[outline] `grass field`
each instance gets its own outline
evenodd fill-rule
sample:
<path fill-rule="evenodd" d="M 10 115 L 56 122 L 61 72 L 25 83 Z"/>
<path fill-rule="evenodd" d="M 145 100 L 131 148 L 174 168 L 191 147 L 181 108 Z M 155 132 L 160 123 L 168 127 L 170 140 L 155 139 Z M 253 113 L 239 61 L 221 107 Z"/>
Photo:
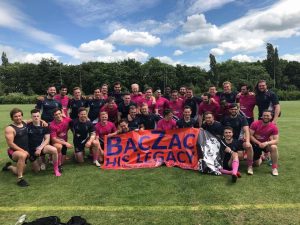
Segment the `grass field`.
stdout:
<path fill-rule="evenodd" d="M 88 162 L 81 166 L 76 165 L 71 162 L 64 166 L 63 176 L 59 178 L 53 176 L 51 167 L 38 174 L 34 174 L 27 168 L 26 180 L 31 184 L 28 188 L 21 188 L 16 185 L 16 179 L 12 174 L 5 172 L 0 172 L 0 225 L 13 225 L 21 214 L 26 214 L 30 221 L 38 217 L 53 215 L 58 215 L 65 223 L 72 215 L 80 215 L 86 218 L 92 225 L 123 224 L 244 224 L 300 224 L 300 168 L 299 160 L 300 156 L 299 141 L 300 119 L 300 102 L 281 102 L 282 110 L 282 116 L 279 121 L 280 134 L 279 155 L 279 177 L 273 177 L 270 173 L 270 167 L 264 164 L 259 168 L 255 168 L 253 176 L 247 176 L 245 172 L 246 168 L 245 162 L 241 163 L 242 178 L 235 184 L 231 184 L 229 177 L 225 176 L 218 177 L 200 174 L 196 172 L 173 168 L 140 169 L 127 171 L 100 170 Z M 0 125 L 2 129 L 10 122 L 8 112 L 14 106 L 8 105 L 0 105 Z M 8 159 L 6 152 L 6 145 L 3 135 L 0 139 L 0 164 L 1 168 Z M 29 118 L 30 105 L 18 106 L 25 111 L 25 117 Z"/>

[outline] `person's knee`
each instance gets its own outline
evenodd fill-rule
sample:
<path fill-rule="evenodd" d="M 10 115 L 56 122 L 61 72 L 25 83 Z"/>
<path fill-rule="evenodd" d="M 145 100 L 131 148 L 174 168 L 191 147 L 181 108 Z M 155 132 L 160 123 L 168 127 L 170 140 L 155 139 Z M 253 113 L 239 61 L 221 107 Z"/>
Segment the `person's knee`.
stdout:
<path fill-rule="evenodd" d="M 277 145 L 271 145 L 270 147 L 270 151 L 273 152 L 277 152 L 278 148 Z"/>

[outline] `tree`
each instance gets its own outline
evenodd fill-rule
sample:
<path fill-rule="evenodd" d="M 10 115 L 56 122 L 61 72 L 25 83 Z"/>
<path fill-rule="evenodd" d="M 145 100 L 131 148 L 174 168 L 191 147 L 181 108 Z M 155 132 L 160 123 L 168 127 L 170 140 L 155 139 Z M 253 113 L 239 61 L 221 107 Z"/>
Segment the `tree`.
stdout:
<path fill-rule="evenodd" d="M 209 81 L 217 86 L 219 85 L 219 75 L 217 69 L 217 63 L 214 55 L 212 54 L 209 55 L 210 61 L 210 72 L 211 76 L 213 79 Z"/>
<path fill-rule="evenodd" d="M 1 56 L 2 62 L 2 66 L 7 66 L 9 63 L 7 56 L 5 52 L 2 52 L 2 58 Z"/>

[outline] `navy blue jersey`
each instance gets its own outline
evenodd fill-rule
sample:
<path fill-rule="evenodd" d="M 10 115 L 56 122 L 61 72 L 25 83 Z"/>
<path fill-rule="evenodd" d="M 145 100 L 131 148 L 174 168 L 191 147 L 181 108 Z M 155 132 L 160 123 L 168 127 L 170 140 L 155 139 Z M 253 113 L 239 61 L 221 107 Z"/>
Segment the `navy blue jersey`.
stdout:
<path fill-rule="evenodd" d="M 247 119 L 243 116 L 238 114 L 237 116 L 233 118 L 229 116 L 224 117 L 221 122 L 224 127 L 227 126 L 232 127 L 233 129 L 233 138 L 236 139 L 241 139 L 243 133 L 242 130 L 243 127 L 248 126 L 248 124 Z"/>
<path fill-rule="evenodd" d="M 71 119 L 75 119 L 78 118 L 78 109 L 82 107 L 86 107 L 86 100 L 85 100 L 81 98 L 82 99 L 77 100 L 73 99 L 70 99 L 68 104 L 68 108 L 71 109 L 70 116 Z"/>
<path fill-rule="evenodd" d="M 45 97 L 43 101 L 39 100 L 38 100 L 35 108 L 41 110 L 42 110 L 41 119 L 47 122 L 48 123 L 52 122 L 54 118 L 53 115 L 53 110 L 57 108 L 62 109 L 62 107 L 61 103 L 54 99 L 50 99 L 46 97 Z"/>
<path fill-rule="evenodd" d="M 230 169 L 228 163 L 231 157 L 231 154 L 226 152 L 225 151 L 226 146 L 230 148 L 233 152 L 239 152 L 237 151 L 242 150 L 242 146 L 241 146 L 239 141 L 235 139 L 233 139 L 231 143 L 226 143 L 225 139 L 222 139 L 222 142 L 225 144 L 221 144 L 220 149 L 220 153 L 222 160 L 223 164 L 223 168 L 228 170 Z"/>
<path fill-rule="evenodd" d="M 212 135 L 217 136 L 223 136 L 223 127 L 221 123 L 217 121 L 215 121 L 210 125 L 209 125 L 205 123 L 203 123 L 201 127 L 205 130 L 211 133 Z"/>
<path fill-rule="evenodd" d="M 270 110 L 274 112 L 274 106 L 279 104 L 279 101 L 277 95 L 273 92 L 269 90 L 265 91 L 267 92 L 258 92 L 256 96 L 256 103 L 258 107 L 259 114 L 259 118 L 261 118 L 264 110 Z"/>
<path fill-rule="evenodd" d="M 95 132 L 94 126 L 93 126 L 92 122 L 88 120 L 89 121 L 84 122 L 80 122 L 79 119 L 76 119 L 71 121 L 70 126 L 73 133 L 73 141 L 75 146 L 78 144 L 86 142 L 93 132 Z"/>
<path fill-rule="evenodd" d="M 159 116 L 155 114 L 150 113 L 147 115 L 142 114 L 138 115 L 139 119 L 139 125 L 144 125 L 144 129 L 147 130 L 151 129 L 155 129 L 156 123 L 156 122 L 160 120 L 160 117 Z"/>
<path fill-rule="evenodd" d="M 198 107 L 199 105 L 202 101 L 202 99 L 198 97 L 193 96 L 192 98 L 186 98 L 184 102 L 184 106 L 188 106 L 191 107 L 192 111 L 191 117 L 194 118 L 197 114 Z"/>
<path fill-rule="evenodd" d="M 198 122 L 194 119 L 192 117 L 189 121 L 185 121 L 184 118 L 182 119 L 180 119 L 176 121 L 176 126 L 179 128 L 187 128 L 198 127 Z"/>
<path fill-rule="evenodd" d="M 128 126 L 130 130 L 134 130 L 139 129 L 140 122 L 139 117 L 134 118 L 132 121 L 128 121 Z"/>
<path fill-rule="evenodd" d="M 27 124 L 24 122 L 22 122 L 23 127 L 18 127 L 13 124 L 10 124 L 11 127 L 15 130 L 15 134 L 13 142 L 15 144 L 19 147 L 27 151 L 29 150 L 28 143 L 28 135 Z"/>
<path fill-rule="evenodd" d="M 121 118 L 127 118 L 127 117 L 129 113 L 130 107 L 134 105 L 135 106 L 137 107 L 137 104 L 131 101 L 128 105 L 125 105 L 124 102 L 121 102 L 118 106 L 118 110 L 121 114 Z"/>
<path fill-rule="evenodd" d="M 42 125 L 36 126 L 32 123 L 29 123 L 27 126 L 28 132 L 29 148 L 31 152 L 35 152 L 35 149 L 42 144 L 43 141 L 46 134 L 50 134 L 50 129 L 47 127 L 42 127 Z"/>
<path fill-rule="evenodd" d="M 220 98 L 220 102 L 224 101 L 225 99 L 226 103 L 236 103 L 236 100 L 237 92 L 233 91 L 229 93 L 219 92 L 217 92 L 217 94 Z"/>
<path fill-rule="evenodd" d="M 89 107 L 89 109 L 88 118 L 92 121 L 93 121 L 99 117 L 100 110 L 102 107 L 106 102 L 104 99 L 92 99 L 87 101 L 87 107 Z"/>
<path fill-rule="evenodd" d="M 115 98 L 115 102 L 119 107 L 119 104 L 123 102 L 123 93 L 119 92 L 121 93 L 112 92 L 108 94 L 110 95 L 108 96 L 110 96 Z"/>

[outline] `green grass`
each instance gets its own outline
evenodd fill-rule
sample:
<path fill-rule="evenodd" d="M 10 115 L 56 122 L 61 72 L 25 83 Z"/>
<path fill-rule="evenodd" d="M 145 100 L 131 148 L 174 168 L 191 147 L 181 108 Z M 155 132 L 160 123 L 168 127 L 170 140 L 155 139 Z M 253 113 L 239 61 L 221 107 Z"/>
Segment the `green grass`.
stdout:
<path fill-rule="evenodd" d="M 18 217 L 26 213 L 30 221 L 38 217 L 53 215 L 59 216 L 63 221 L 67 221 L 72 215 L 80 215 L 86 218 L 92 224 L 232 224 L 300 224 L 300 172 L 299 165 L 300 151 L 298 146 L 299 142 L 300 118 L 299 119 L 300 102 L 281 102 L 282 110 L 282 116 L 279 121 L 280 134 L 279 155 L 279 177 L 272 177 L 270 173 L 270 167 L 265 164 L 255 170 L 254 176 L 245 175 L 246 166 L 244 161 L 241 165 L 242 177 L 236 184 L 232 185 L 228 176 L 215 177 L 177 168 L 138 169 L 127 171 L 100 170 L 87 162 L 82 167 L 70 162 L 64 166 L 63 176 L 59 178 L 53 177 L 51 168 L 38 174 L 34 174 L 27 168 L 26 178 L 31 186 L 23 189 L 15 185 L 16 179 L 11 173 L 0 172 L 0 225 L 7 225 L 14 224 Z M 14 106 L 8 105 L 0 105 L 0 125 L 3 131 L 5 126 L 10 123 L 8 112 Z M 0 166 L 2 167 L 7 160 L 5 139 L 3 136 L 0 140 Z M 19 106 L 25 111 L 25 118 L 28 118 L 31 105 L 23 105 Z"/>

